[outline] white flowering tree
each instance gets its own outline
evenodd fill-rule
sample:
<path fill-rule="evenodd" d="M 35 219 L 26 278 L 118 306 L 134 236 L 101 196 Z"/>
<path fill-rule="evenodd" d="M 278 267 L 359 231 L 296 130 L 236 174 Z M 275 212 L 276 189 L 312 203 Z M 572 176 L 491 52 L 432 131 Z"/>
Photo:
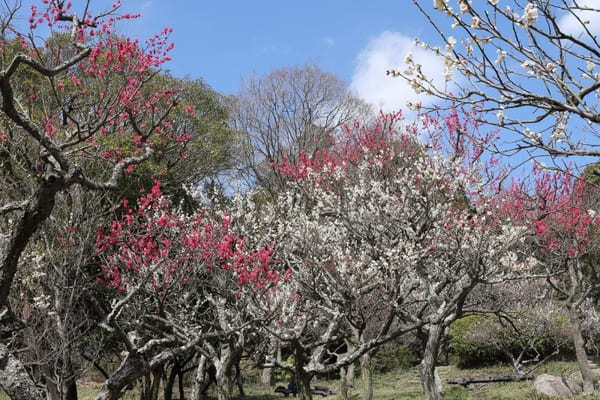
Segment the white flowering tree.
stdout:
<path fill-rule="evenodd" d="M 530 261 L 518 254 L 522 230 L 511 228 L 498 213 L 492 190 L 499 176 L 483 176 L 480 148 L 468 148 L 461 137 L 451 145 L 438 139 L 442 133 L 456 136 L 456 129 L 467 125 L 455 112 L 441 123 L 427 118 L 422 126 L 403 125 L 398 115 L 384 115 L 374 129 L 368 129 L 357 124 L 335 139 L 332 147 L 311 157 L 301 154 L 297 163 L 283 162 L 275 166 L 291 180 L 276 202 L 254 210 L 251 204 L 241 212 L 240 218 L 246 218 L 245 235 L 268 243 L 275 242 L 274 255 L 291 276 L 263 308 L 279 315 L 267 328 L 282 341 L 290 344 L 295 351 L 296 375 L 304 398 L 310 398 L 309 383 L 311 375 L 336 369 L 351 362 L 381 342 L 420 327 L 426 332 L 427 342 L 420 369 L 426 399 L 439 399 L 441 395 L 435 384 L 435 367 L 444 330 L 469 307 L 469 294 L 479 283 L 502 281 Z M 343 356 L 332 350 L 332 345 L 345 338 L 353 341 L 352 352 L 345 349 Z M 368 335 L 352 335 L 350 327 L 359 330 L 374 326 L 379 330 Z M 430 152 L 420 143 L 428 132 Z"/>
<path fill-rule="evenodd" d="M 446 104 L 467 106 L 478 109 L 480 121 L 499 127 L 502 139 L 489 148 L 509 155 L 517 151 L 527 151 L 530 156 L 550 156 L 554 159 L 567 156 L 600 156 L 597 146 L 600 117 L 598 97 L 600 93 L 600 44 L 597 37 L 600 8 L 596 1 L 588 0 L 532 0 L 528 1 L 502 0 L 466 1 L 434 0 L 431 8 L 424 2 L 413 0 L 414 4 L 439 34 L 445 46 L 440 48 L 417 39 L 416 44 L 430 50 L 444 60 L 446 81 L 451 84 L 442 87 L 436 86 L 431 76 L 425 76 L 419 64 L 409 57 L 405 66 L 395 66 L 388 74 L 409 80 L 416 91 L 437 97 L 441 101 L 432 107 L 439 108 Z M 420 108 L 419 104 L 411 104 L 412 107 Z M 432 110 L 423 108 L 423 112 Z"/>

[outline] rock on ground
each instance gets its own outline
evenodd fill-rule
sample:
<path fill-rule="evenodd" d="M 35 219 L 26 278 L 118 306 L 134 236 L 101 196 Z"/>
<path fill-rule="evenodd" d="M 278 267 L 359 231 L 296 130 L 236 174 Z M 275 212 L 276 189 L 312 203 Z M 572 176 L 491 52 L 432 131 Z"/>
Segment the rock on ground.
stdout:
<path fill-rule="evenodd" d="M 534 385 L 536 392 L 551 397 L 566 399 L 570 398 L 574 393 L 569 387 L 566 380 L 561 377 L 548 374 L 540 374 L 534 381 Z M 573 385 L 574 389 L 576 386 L 574 383 Z"/>

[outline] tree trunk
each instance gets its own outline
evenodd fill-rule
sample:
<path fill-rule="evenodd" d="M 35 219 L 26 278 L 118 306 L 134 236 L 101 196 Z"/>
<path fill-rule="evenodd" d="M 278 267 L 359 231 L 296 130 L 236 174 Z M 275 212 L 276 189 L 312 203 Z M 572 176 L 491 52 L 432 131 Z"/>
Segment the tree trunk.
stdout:
<path fill-rule="evenodd" d="M 436 370 L 435 370 L 438 355 L 441 338 L 443 331 L 440 325 L 431 325 L 429 328 L 427 341 L 424 352 L 423 358 L 419 366 L 419 371 L 422 385 L 426 400 L 441 400 L 443 393 L 442 385 Z"/>
<path fill-rule="evenodd" d="M 273 384 L 273 369 L 271 368 L 263 368 L 263 370 L 261 376 L 261 383 L 266 386 L 272 386 Z"/>
<path fill-rule="evenodd" d="M 151 395 L 151 399 L 149 400 L 158 400 L 159 391 L 160 387 L 160 383 L 162 379 L 163 373 L 162 367 L 157 369 L 152 372 L 153 378 Z"/>
<path fill-rule="evenodd" d="M 165 381 L 164 392 L 164 400 L 172 400 L 172 396 L 174 384 L 177 376 L 180 369 L 179 365 L 176 361 L 173 365 L 168 378 L 166 382 Z"/>
<path fill-rule="evenodd" d="M 235 383 L 235 374 L 233 370 L 233 359 L 234 355 L 232 353 L 231 346 L 227 344 L 224 344 L 221 349 L 220 358 L 212 360 L 216 370 L 216 376 L 217 396 L 218 400 L 229 400 L 233 399 L 233 390 Z"/>
<path fill-rule="evenodd" d="M 42 377 L 41 381 L 44 383 L 46 390 L 46 395 L 49 400 L 62 400 L 62 398 L 57 381 L 55 374 L 51 370 L 47 363 L 41 367 L 42 373 Z"/>
<path fill-rule="evenodd" d="M 182 368 L 180 368 L 178 372 L 179 400 L 185 400 L 184 383 L 184 369 Z"/>
<path fill-rule="evenodd" d="M 373 400 L 373 367 L 372 363 L 371 352 L 367 352 L 361 356 L 360 360 L 362 387 L 363 385 L 362 398 L 364 400 Z"/>
<path fill-rule="evenodd" d="M 140 391 L 140 400 L 158 400 L 159 389 L 163 374 L 162 373 L 162 368 L 151 372 L 149 372 L 143 377 L 142 381 L 142 387 Z"/>
<path fill-rule="evenodd" d="M 9 338 L 14 330 L 14 322 L 9 304 L 9 297 L 13 281 L 16 274 L 19 260 L 22 253 L 32 236 L 43 222 L 48 218 L 54 208 L 56 195 L 61 190 L 66 187 L 64 180 L 56 176 L 46 176 L 40 182 L 30 199 L 23 213 L 14 226 L 10 235 L 6 241 L 0 241 L 0 334 L 1 338 Z M 44 392 L 37 387 L 20 361 L 12 354 L 4 344 L 0 344 L 0 386 L 12 400 L 40 400 L 45 398 Z"/>
<path fill-rule="evenodd" d="M 273 386 L 273 368 L 264 368 L 261 377 L 261 384 L 268 386 Z M 278 347 L 279 347 L 277 339 L 273 337 L 270 342 L 269 355 L 274 358 L 276 357 Z M 266 359 L 267 363 L 269 360 L 269 356 L 267 356 Z"/>
<path fill-rule="evenodd" d="M 117 400 L 121 398 L 126 387 L 134 385 L 136 381 L 146 374 L 149 369 L 148 363 L 141 356 L 137 355 L 132 357 L 128 356 L 121 364 L 117 370 L 105 382 L 101 388 L 95 400 Z"/>
<path fill-rule="evenodd" d="M 195 377 L 192 391 L 191 400 L 201 400 L 206 389 L 208 385 L 204 378 L 206 366 L 207 358 L 203 355 L 201 355 L 198 365 Z"/>
<path fill-rule="evenodd" d="M 585 351 L 583 335 L 582 334 L 580 319 L 579 305 L 583 300 L 584 295 L 582 294 L 583 288 L 581 269 L 572 262 L 568 262 L 568 269 L 571 286 L 569 296 L 566 301 L 566 305 L 569 313 L 571 333 L 574 345 L 578 365 L 582 376 L 583 384 L 583 394 L 592 394 L 594 391 L 594 377 Z"/>
<path fill-rule="evenodd" d="M 296 372 L 296 381 L 299 398 L 301 400 L 312 400 L 312 395 L 310 386 L 311 378 L 312 378 L 309 374 L 301 373 L 299 376 Z"/>
<path fill-rule="evenodd" d="M 220 370 L 217 367 L 217 372 L 216 376 L 217 382 L 217 400 L 233 400 L 234 396 L 235 376 L 231 368 L 227 368 L 226 370 Z"/>
<path fill-rule="evenodd" d="M 245 392 L 243 386 L 243 377 L 241 373 L 240 363 L 241 361 L 241 357 L 237 357 L 234 364 L 235 368 L 235 378 L 234 378 L 237 385 L 240 397 L 244 398 L 245 396 Z"/>
<path fill-rule="evenodd" d="M 77 385 L 75 374 L 71 357 L 71 353 L 70 348 L 67 348 L 66 356 L 67 360 L 66 359 L 67 365 L 67 370 L 68 376 L 63 384 L 64 388 L 63 390 L 65 394 L 65 400 L 78 400 Z"/>
<path fill-rule="evenodd" d="M 349 400 L 349 389 L 353 386 L 355 377 L 354 364 L 349 365 L 341 368 L 340 373 L 340 395 L 343 400 Z"/>
<path fill-rule="evenodd" d="M 78 400 L 77 384 L 75 379 L 73 378 L 69 378 L 65 384 L 66 388 L 66 391 L 65 400 Z"/>
<path fill-rule="evenodd" d="M 4 344 L 0 344 L 0 386 L 11 400 L 45 400 L 45 394 L 35 384 L 20 361 L 12 355 Z"/>
<path fill-rule="evenodd" d="M 56 196 L 58 192 L 66 187 L 65 183 L 61 178 L 50 176 L 43 179 L 30 199 L 28 204 L 21 217 L 15 225 L 9 238 L 6 243 L 0 243 L 0 312 L 7 306 L 10 292 L 20 257 L 29 240 L 39 227 L 49 216 L 54 208 Z"/>
<path fill-rule="evenodd" d="M 300 400 L 312 400 L 312 395 L 310 385 L 312 375 L 306 373 L 303 368 L 307 361 L 304 355 L 303 350 L 301 346 L 296 346 L 295 351 L 295 377 L 298 393 Z"/>
<path fill-rule="evenodd" d="M 580 321 L 578 316 L 571 313 L 571 332 L 575 350 L 577 362 L 583 379 L 583 393 L 588 394 L 592 394 L 594 391 L 594 376 L 590 366 L 584 346 L 584 340 L 582 334 Z"/>

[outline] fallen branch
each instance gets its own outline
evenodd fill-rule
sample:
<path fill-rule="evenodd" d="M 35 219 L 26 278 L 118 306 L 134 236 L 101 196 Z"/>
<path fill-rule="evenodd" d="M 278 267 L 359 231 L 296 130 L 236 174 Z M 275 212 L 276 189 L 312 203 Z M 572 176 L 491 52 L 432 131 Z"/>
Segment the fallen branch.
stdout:
<path fill-rule="evenodd" d="M 483 383 L 506 382 L 517 382 L 527 380 L 531 380 L 534 378 L 533 375 L 525 374 L 527 375 L 511 375 L 507 376 L 487 377 L 462 378 L 450 379 L 446 380 L 448 384 L 456 384 L 461 386 L 466 387 L 470 384 L 477 383 Z"/>

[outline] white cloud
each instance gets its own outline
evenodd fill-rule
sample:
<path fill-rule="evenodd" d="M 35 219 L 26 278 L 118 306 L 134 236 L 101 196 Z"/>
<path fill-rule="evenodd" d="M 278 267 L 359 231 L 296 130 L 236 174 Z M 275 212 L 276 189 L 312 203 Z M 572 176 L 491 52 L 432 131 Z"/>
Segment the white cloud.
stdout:
<path fill-rule="evenodd" d="M 581 34 L 585 34 L 585 30 L 575 15 L 581 20 L 584 22 L 590 21 L 586 25 L 589 31 L 594 35 L 600 34 L 600 11 L 580 11 L 573 10 L 575 14 L 569 13 L 562 16 L 559 21 L 559 27 L 564 32 L 576 36 Z M 585 1 L 579 1 L 578 3 L 580 7 L 598 8 L 598 0 L 589 0 Z"/>
<path fill-rule="evenodd" d="M 369 42 L 365 49 L 361 51 L 357 58 L 357 63 L 351 83 L 351 89 L 361 98 L 386 112 L 395 111 L 401 109 L 406 110 L 406 103 L 410 101 L 414 103 L 420 102 L 425 106 L 435 101 L 434 97 L 423 95 L 417 95 L 407 82 L 401 78 L 393 78 L 386 76 L 385 71 L 394 68 L 402 71 L 407 67 L 403 59 L 411 51 L 415 62 L 421 64 L 423 73 L 429 78 L 433 78 L 436 85 L 441 88 L 445 87 L 443 75 L 444 67 L 442 59 L 428 51 L 414 45 L 413 39 L 398 32 L 385 31 Z"/>
<path fill-rule="evenodd" d="M 325 46 L 330 48 L 334 46 L 335 44 L 335 40 L 333 38 L 329 37 L 325 37 L 323 40 L 323 42 Z"/>

